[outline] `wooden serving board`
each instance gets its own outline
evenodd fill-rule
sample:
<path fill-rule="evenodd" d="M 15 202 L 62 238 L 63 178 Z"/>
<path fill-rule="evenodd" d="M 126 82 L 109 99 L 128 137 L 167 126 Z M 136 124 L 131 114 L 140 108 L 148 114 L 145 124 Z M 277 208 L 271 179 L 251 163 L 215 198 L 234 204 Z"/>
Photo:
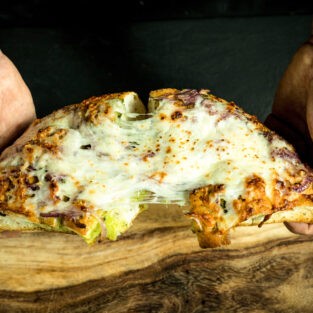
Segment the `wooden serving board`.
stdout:
<path fill-rule="evenodd" d="M 232 244 L 226 247 L 206 250 L 199 248 L 196 236 L 191 232 L 189 221 L 182 213 L 182 209 L 178 207 L 154 206 L 139 216 L 130 230 L 116 242 L 107 241 L 90 246 L 77 236 L 42 232 L 24 233 L 0 233 L 1 264 L 0 269 L 0 312 L 169 312 L 313 312 L 313 238 L 308 236 L 298 236 L 291 233 L 281 224 L 258 227 L 240 227 L 232 232 Z"/>

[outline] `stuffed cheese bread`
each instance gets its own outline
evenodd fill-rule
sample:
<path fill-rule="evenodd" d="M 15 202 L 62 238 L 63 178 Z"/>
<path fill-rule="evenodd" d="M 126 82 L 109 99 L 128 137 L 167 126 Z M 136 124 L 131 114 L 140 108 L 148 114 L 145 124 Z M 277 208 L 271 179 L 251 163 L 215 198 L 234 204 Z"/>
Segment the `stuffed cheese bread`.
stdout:
<path fill-rule="evenodd" d="M 239 225 L 260 225 L 264 223 L 290 221 L 313 222 L 313 171 L 301 162 L 292 146 L 233 103 L 214 96 L 207 90 L 192 90 L 162 89 L 151 92 L 147 110 L 135 92 L 127 92 L 93 97 L 78 104 L 67 106 L 42 119 L 36 120 L 18 141 L 3 152 L 0 162 L 0 228 L 8 230 L 27 230 L 40 229 L 76 233 L 83 237 L 88 244 L 100 238 L 116 239 L 131 226 L 133 219 L 150 203 L 173 203 L 190 206 L 186 216 L 191 219 L 193 231 L 197 234 L 201 247 L 215 247 L 230 243 L 228 231 Z"/>

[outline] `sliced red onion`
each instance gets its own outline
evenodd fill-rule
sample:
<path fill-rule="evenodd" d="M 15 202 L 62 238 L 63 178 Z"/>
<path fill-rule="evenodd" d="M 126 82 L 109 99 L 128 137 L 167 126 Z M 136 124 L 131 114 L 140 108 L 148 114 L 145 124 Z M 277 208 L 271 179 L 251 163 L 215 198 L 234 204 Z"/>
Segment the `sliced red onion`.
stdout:
<path fill-rule="evenodd" d="M 200 95 L 198 91 L 194 89 L 189 89 L 185 90 L 176 94 L 175 95 L 177 99 L 183 101 L 184 105 L 187 106 L 195 103 L 196 102 L 196 98 Z"/>
<path fill-rule="evenodd" d="M 46 212 L 48 213 L 41 212 L 40 215 L 42 217 L 51 217 L 55 218 L 60 217 L 64 217 L 65 215 L 64 213 L 56 212 L 57 211 L 54 211 L 50 212 Z"/>
<path fill-rule="evenodd" d="M 82 215 L 82 213 L 78 211 L 73 210 L 69 210 L 64 212 L 55 211 L 45 212 L 41 212 L 40 215 L 42 217 L 53 217 L 57 218 L 58 217 L 62 217 L 75 220 L 76 219 L 81 217 Z"/>
<path fill-rule="evenodd" d="M 159 97 L 157 97 L 155 98 L 161 100 L 165 99 L 169 99 L 169 95 L 171 100 L 180 100 L 182 101 L 184 106 L 187 106 L 195 103 L 197 96 L 201 95 L 200 94 L 197 89 L 186 89 L 184 90 L 183 90 L 174 94 L 170 93 L 169 94 L 165 94 Z"/>
<path fill-rule="evenodd" d="M 301 183 L 296 183 L 298 184 L 293 185 L 292 190 L 297 191 L 295 192 L 301 193 L 308 188 L 309 188 L 310 185 L 313 181 L 313 176 L 306 176 L 302 181 Z"/>
<path fill-rule="evenodd" d="M 277 148 L 275 149 L 271 152 L 271 156 L 275 158 L 276 157 L 278 157 L 285 160 L 296 162 L 300 162 L 299 158 L 296 152 L 288 149 L 285 147 L 281 148 Z"/>
<path fill-rule="evenodd" d="M 214 115 L 218 114 L 218 111 L 215 106 L 214 102 L 213 102 L 208 99 L 204 99 L 201 103 L 201 105 L 205 108 L 209 115 L 213 116 Z"/>

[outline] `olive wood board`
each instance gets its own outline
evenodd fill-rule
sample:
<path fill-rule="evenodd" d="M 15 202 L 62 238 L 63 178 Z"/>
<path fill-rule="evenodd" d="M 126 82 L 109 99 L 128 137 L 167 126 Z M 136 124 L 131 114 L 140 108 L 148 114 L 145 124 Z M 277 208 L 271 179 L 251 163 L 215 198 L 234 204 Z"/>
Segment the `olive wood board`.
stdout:
<path fill-rule="evenodd" d="M 196 236 L 190 229 L 190 220 L 184 216 L 184 208 L 166 205 L 154 205 L 137 217 L 131 228 L 116 241 L 105 241 L 88 246 L 80 237 L 74 235 L 44 232 L 0 232 L 0 312 L 206 312 L 313 312 L 313 241 L 311 236 L 301 236 L 290 233 L 283 224 L 238 227 L 231 232 L 231 245 L 213 249 L 200 249 Z"/>

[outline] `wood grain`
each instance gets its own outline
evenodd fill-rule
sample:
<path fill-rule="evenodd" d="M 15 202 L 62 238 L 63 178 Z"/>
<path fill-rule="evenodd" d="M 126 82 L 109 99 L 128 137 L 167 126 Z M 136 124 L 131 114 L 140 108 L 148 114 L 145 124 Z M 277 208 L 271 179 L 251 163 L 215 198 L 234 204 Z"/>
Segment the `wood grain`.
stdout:
<path fill-rule="evenodd" d="M 232 232 L 232 244 L 223 248 L 203 250 L 199 247 L 195 235 L 189 230 L 189 221 L 182 215 L 182 209 L 178 207 L 154 206 L 140 216 L 130 230 L 116 242 L 104 242 L 88 247 L 78 236 L 40 232 L 32 233 L 1 233 L 0 238 L 1 255 L 0 278 L 0 312 L 312 312 L 313 304 L 313 241 L 311 237 L 291 234 L 283 225 L 277 224 L 259 227 L 241 227 Z"/>

